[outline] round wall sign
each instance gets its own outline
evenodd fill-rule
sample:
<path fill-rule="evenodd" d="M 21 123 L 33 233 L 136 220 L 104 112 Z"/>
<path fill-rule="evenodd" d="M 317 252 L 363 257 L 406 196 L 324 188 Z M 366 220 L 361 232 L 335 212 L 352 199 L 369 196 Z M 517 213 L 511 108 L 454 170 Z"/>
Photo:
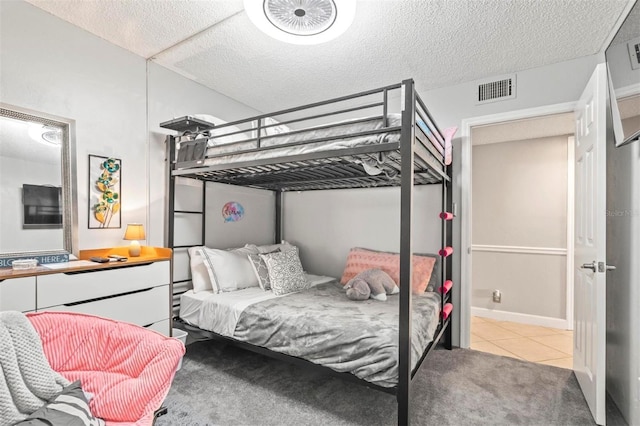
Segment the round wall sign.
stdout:
<path fill-rule="evenodd" d="M 225 222 L 236 222 L 242 219 L 244 215 L 244 210 L 243 206 L 239 203 L 234 201 L 232 201 L 225 204 L 222 209 L 222 215 Z"/>

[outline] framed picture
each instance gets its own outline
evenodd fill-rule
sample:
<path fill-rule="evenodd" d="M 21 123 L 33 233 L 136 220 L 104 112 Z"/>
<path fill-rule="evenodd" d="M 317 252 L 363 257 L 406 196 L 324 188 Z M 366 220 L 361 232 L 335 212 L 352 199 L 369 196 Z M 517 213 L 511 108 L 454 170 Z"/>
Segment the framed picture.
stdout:
<path fill-rule="evenodd" d="M 100 229 L 121 228 L 121 184 L 122 162 L 120 159 L 100 156 L 89 154 L 89 216 L 88 229 Z"/>

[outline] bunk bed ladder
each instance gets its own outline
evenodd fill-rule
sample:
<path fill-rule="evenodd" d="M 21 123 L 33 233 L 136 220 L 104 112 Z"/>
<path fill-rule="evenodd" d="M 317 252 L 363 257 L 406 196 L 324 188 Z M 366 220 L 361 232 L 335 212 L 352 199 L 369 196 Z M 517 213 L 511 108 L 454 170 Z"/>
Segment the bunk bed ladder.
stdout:
<path fill-rule="evenodd" d="M 443 180 L 442 195 L 442 212 L 440 216 L 442 220 L 441 228 L 442 230 L 442 251 L 444 251 L 441 264 L 441 273 L 442 281 L 440 290 L 441 302 L 441 313 L 445 313 L 445 308 L 451 298 L 451 289 L 447 290 L 447 284 L 451 285 L 452 281 L 452 260 L 451 256 L 453 253 L 452 227 L 454 215 L 453 210 L 452 184 L 451 180 Z M 440 317 L 441 327 L 446 327 L 444 335 L 444 345 L 446 349 L 452 349 L 452 328 L 451 319 L 449 315 L 450 311 L 444 315 Z M 445 174 L 450 177 L 451 166 L 445 166 Z M 446 308 L 452 308 L 452 305 Z"/>
<path fill-rule="evenodd" d="M 200 245 L 205 245 L 206 228 L 205 223 L 206 199 L 206 181 L 202 180 L 202 206 L 201 211 L 191 210 L 175 210 L 176 182 L 177 177 L 172 174 L 174 167 L 172 163 L 175 158 L 175 138 L 172 136 L 167 136 L 167 143 L 169 144 L 167 161 L 170 162 L 168 181 L 168 192 L 169 214 L 167 220 L 167 247 L 172 250 L 172 257 L 170 277 L 170 291 L 172 296 L 170 300 L 170 307 L 173 314 L 171 321 L 173 321 L 173 317 L 177 317 L 179 306 L 176 299 L 183 291 L 175 292 L 175 284 L 182 284 L 191 282 L 191 278 L 175 280 L 174 273 L 175 251 L 187 249 L 194 245 L 175 245 L 175 215 L 180 214 L 197 215 L 201 216 L 201 236 Z"/>

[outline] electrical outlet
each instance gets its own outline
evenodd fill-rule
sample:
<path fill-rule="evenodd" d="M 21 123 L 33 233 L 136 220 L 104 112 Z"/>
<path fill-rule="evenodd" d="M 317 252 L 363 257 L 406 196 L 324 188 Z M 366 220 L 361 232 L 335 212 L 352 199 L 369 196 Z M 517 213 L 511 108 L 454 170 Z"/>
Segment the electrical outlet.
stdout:
<path fill-rule="evenodd" d="M 494 290 L 493 293 L 493 302 L 496 303 L 501 303 L 501 296 L 502 296 L 500 291 L 498 290 Z"/>

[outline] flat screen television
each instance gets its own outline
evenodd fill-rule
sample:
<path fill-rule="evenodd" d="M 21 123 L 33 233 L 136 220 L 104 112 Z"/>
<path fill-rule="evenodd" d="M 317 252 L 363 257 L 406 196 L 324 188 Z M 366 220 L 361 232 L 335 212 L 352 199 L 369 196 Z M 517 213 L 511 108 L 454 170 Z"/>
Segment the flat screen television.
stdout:
<path fill-rule="evenodd" d="M 23 208 L 23 229 L 49 229 L 62 228 L 62 200 L 61 187 L 40 185 L 23 184 L 22 190 Z"/>
<path fill-rule="evenodd" d="M 609 89 L 611 104 L 611 109 L 616 146 L 624 145 L 640 139 L 640 5 L 637 0 L 605 52 L 609 81 Z"/>

